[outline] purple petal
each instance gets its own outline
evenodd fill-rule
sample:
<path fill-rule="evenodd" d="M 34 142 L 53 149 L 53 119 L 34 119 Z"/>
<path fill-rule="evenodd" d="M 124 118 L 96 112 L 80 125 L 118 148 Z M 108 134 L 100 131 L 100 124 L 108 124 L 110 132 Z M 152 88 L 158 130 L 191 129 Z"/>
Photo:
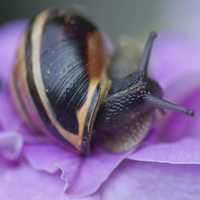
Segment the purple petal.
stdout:
<path fill-rule="evenodd" d="M 6 24 L 0 27 L 0 45 L 1 43 L 0 52 L 0 76 L 1 80 L 3 77 L 5 81 L 8 81 L 10 78 L 11 72 L 13 67 L 15 63 L 16 53 L 18 45 L 19 45 L 20 39 L 25 28 L 27 24 L 27 20 L 19 20 L 21 21 L 16 20 Z"/>
<path fill-rule="evenodd" d="M 18 158 L 19 154 L 20 154 L 23 143 L 23 138 L 20 134 L 13 132 L 5 132 L 2 134 L 1 132 L 0 137 L 0 153 L 5 157 L 10 160 L 14 160 L 14 159 Z"/>
<path fill-rule="evenodd" d="M 14 102 L 12 101 L 8 90 L 10 90 L 7 88 L 0 88 L 0 97 L 1 101 L 0 102 L 0 127 L 2 131 L 0 134 L 4 132 L 5 131 L 17 132 L 23 135 L 24 140 L 28 142 L 34 143 L 41 139 L 39 138 L 41 137 L 36 137 L 24 123 L 21 118 L 19 114 L 14 106 Z"/>
<path fill-rule="evenodd" d="M 23 150 L 23 154 L 34 169 L 40 170 L 44 170 L 50 173 L 52 173 L 60 169 L 61 169 L 63 173 L 61 177 L 66 183 L 65 188 L 67 193 L 72 196 L 81 197 L 90 195 L 97 191 L 101 184 L 108 178 L 110 174 L 120 163 L 120 162 L 130 154 L 130 151 L 122 154 L 114 154 L 107 152 L 98 145 L 96 145 L 90 157 L 84 158 L 72 152 L 66 150 L 56 145 L 52 144 L 42 144 L 32 145 L 25 145 Z"/>
<path fill-rule="evenodd" d="M 107 181 L 102 185 L 101 190 L 101 195 L 102 199 L 117 200 L 125 199 L 156 200 L 190 200 L 188 199 L 195 200 L 199 199 L 200 195 L 199 184 L 200 186 L 200 179 L 198 178 L 200 173 L 200 165 L 175 165 L 159 163 L 139 162 L 128 161 L 124 161 L 111 175 Z"/>
<path fill-rule="evenodd" d="M 72 199 L 63 191 L 64 182 L 60 178 L 60 172 L 54 173 L 55 174 L 50 174 L 46 172 L 33 170 L 24 160 L 19 163 L 11 163 L 7 161 L 0 157 L 0 186 L 1 184 L 0 191 L 0 199 L 6 199 L 4 200 L 11 199 L 20 200 L 35 199 L 56 200 L 54 199 L 64 200 L 68 200 Z M 79 200 L 85 200 L 100 199 L 99 194 L 95 194 L 91 196 L 86 198 L 82 198 Z M 73 200 L 77 200 L 74 197 Z"/>
<path fill-rule="evenodd" d="M 152 77 L 156 79 L 160 84 L 161 86 L 165 88 L 173 82 L 183 76 L 192 74 L 192 75 L 200 73 L 200 67 L 199 69 L 200 61 L 199 56 L 200 48 L 200 43 L 180 34 L 174 34 L 167 33 L 169 34 L 164 34 L 158 37 L 153 48 L 151 59 L 152 61 L 150 68 Z M 194 82 L 190 80 L 189 85 Z"/>

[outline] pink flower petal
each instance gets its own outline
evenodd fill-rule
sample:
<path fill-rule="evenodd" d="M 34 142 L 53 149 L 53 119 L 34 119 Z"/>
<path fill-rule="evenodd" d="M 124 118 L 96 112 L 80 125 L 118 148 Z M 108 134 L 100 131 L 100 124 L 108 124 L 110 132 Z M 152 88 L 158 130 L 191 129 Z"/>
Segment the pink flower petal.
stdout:
<path fill-rule="evenodd" d="M 110 174 L 120 163 L 124 159 L 131 153 L 127 152 L 122 154 L 114 154 L 107 152 L 98 145 L 96 145 L 91 156 L 85 158 L 72 152 L 66 150 L 56 145 L 52 144 L 46 144 L 42 143 L 42 144 L 29 145 L 25 145 L 23 149 L 23 154 L 33 168 L 37 170 L 44 170 L 50 173 L 52 173 L 60 169 L 61 169 L 63 173 L 61 177 L 66 183 L 65 188 L 67 193 L 72 196 L 80 197 L 87 196 L 96 192 L 102 183 L 108 178 Z"/>
<path fill-rule="evenodd" d="M 182 35 L 173 33 L 173 34 L 167 33 L 160 36 L 156 39 L 154 44 L 151 58 L 152 62 L 149 69 L 153 78 L 155 78 L 164 89 L 174 81 L 178 79 L 183 76 L 192 74 L 192 75 L 200 73 L 200 67 L 199 69 L 200 61 L 199 56 L 200 48 L 200 44 L 196 41 Z M 194 81 L 190 79 L 188 83 L 190 85 Z"/>
<path fill-rule="evenodd" d="M 198 200 L 200 196 L 200 192 L 199 188 L 200 182 L 199 176 L 200 172 L 200 165 L 175 165 L 159 163 L 139 162 L 128 161 L 124 161 L 111 175 L 107 181 L 103 184 L 100 191 L 102 199 L 116 200 L 127 199 L 154 200 L 190 200 Z"/>
<path fill-rule="evenodd" d="M 14 160 L 14 159 L 18 158 L 19 154 L 20 154 L 23 143 L 23 138 L 20 134 L 13 132 L 5 132 L 2 134 L 1 132 L 0 137 L 0 153 L 5 157 L 10 160 Z"/>
<path fill-rule="evenodd" d="M 0 186 L 1 184 L 0 191 L 0 199 L 5 199 L 6 200 L 10 199 L 15 200 L 25 200 L 29 199 L 34 200 L 38 199 L 53 200 L 57 199 L 62 200 L 77 200 L 77 198 L 71 198 L 63 191 L 64 182 L 60 178 L 60 171 L 53 174 L 50 174 L 46 172 L 33 170 L 24 160 L 19 163 L 11 163 L 7 161 L 0 157 Z M 100 200 L 99 194 L 95 194 L 86 198 L 78 198 L 80 200 L 90 200 L 95 199 Z"/>
<path fill-rule="evenodd" d="M 0 127 L 2 131 L 0 134 L 3 133 L 5 132 L 3 131 L 9 131 L 19 133 L 21 134 L 26 142 L 34 143 L 40 140 L 41 140 L 41 136 L 39 137 L 38 135 L 37 138 L 24 123 L 21 118 L 18 112 L 14 106 L 14 104 L 9 93 L 9 88 L 0 88 L 0 97 L 1 101 L 0 102 Z"/>
<path fill-rule="evenodd" d="M 27 20 L 17 20 L 6 24 L 0 27 L 0 45 L 1 43 L 0 52 L 0 78 L 7 82 L 9 81 L 12 69 L 15 63 L 16 53 L 18 45 L 19 45 L 20 39 L 25 28 L 27 24 Z"/>

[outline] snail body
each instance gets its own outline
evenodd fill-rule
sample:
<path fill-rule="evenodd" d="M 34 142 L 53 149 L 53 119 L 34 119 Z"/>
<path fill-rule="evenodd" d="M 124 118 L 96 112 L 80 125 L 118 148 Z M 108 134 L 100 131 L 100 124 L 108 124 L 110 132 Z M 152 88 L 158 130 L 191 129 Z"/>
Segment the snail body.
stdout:
<path fill-rule="evenodd" d="M 138 69 L 133 73 L 119 80 L 112 84 L 107 74 L 108 62 L 108 55 L 106 55 L 104 48 L 104 39 L 101 33 L 95 25 L 91 22 L 75 12 L 66 11 L 58 9 L 49 9 L 36 16 L 29 24 L 22 38 L 18 49 L 16 64 L 13 71 L 11 85 L 12 94 L 17 107 L 26 123 L 36 132 L 45 134 L 53 139 L 58 143 L 84 155 L 89 155 L 91 135 L 94 129 L 97 135 L 102 135 L 102 139 L 105 146 L 108 150 L 115 152 L 121 152 L 129 150 L 141 142 L 148 132 L 151 122 L 152 116 L 156 107 L 170 109 L 183 112 L 189 115 L 194 115 L 193 111 L 170 103 L 161 99 L 162 95 L 162 91 L 158 83 L 147 77 L 147 69 L 148 61 L 153 40 L 157 35 L 152 31 L 147 42 L 141 63 Z"/>

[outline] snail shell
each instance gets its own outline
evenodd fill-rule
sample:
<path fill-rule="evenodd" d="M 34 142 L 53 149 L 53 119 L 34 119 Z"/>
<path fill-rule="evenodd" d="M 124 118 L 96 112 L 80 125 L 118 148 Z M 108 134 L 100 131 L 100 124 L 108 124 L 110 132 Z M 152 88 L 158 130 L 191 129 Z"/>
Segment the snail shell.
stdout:
<path fill-rule="evenodd" d="M 96 113 L 105 94 L 108 88 L 109 84 L 105 69 L 106 59 L 102 35 L 92 23 L 77 15 L 66 11 L 53 9 L 45 11 L 32 20 L 29 25 L 21 40 L 17 54 L 17 61 L 13 71 L 11 88 L 17 106 L 24 120 L 37 132 L 43 133 L 54 139 L 62 145 L 66 145 L 85 154 L 89 151 L 89 147 L 92 125 L 93 125 Z"/>

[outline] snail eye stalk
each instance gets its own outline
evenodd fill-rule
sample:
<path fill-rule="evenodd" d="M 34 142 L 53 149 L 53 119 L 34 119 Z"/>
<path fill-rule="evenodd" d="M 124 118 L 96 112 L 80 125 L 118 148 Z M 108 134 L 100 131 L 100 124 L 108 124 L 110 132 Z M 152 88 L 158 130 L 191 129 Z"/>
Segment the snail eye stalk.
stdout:
<path fill-rule="evenodd" d="M 176 111 L 179 112 L 184 113 L 190 116 L 194 116 L 195 113 L 194 110 L 191 110 L 181 106 L 177 105 L 174 104 L 154 96 L 149 95 L 145 98 L 145 102 L 149 105 L 150 105 L 160 108 L 164 108 L 170 110 Z"/>
<path fill-rule="evenodd" d="M 147 75 L 147 69 L 149 61 L 151 51 L 154 39 L 156 38 L 157 34 L 156 32 L 152 31 L 149 36 L 147 43 L 146 43 L 142 59 L 140 63 L 140 65 L 138 69 L 138 70 L 142 77 L 146 77 Z"/>

